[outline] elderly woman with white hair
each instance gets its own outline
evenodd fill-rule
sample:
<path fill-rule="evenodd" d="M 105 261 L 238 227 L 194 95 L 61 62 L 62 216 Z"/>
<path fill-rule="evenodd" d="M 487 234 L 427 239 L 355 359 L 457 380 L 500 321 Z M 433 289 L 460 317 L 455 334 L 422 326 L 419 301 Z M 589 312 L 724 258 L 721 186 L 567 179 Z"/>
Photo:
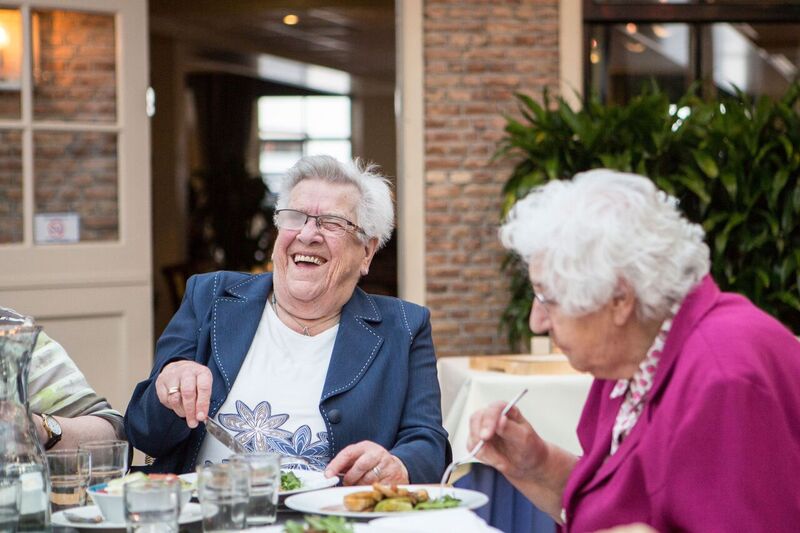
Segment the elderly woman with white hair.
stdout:
<path fill-rule="evenodd" d="M 581 173 L 570 181 L 553 181 L 535 190 L 515 206 L 500 232 L 504 245 L 516 251 L 527 264 L 535 298 L 529 322 L 534 332 L 548 332 L 575 368 L 595 376 L 576 431 L 584 453 L 578 458 L 542 439 L 515 407 L 503 418 L 501 402 L 473 414 L 469 447 L 484 438 L 486 443 L 478 457 L 499 470 L 536 505 L 562 523 L 565 531 L 594 531 L 624 524 L 638 523 L 637 530 L 680 531 L 797 531 L 800 516 L 800 345 L 791 332 L 740 295 L 721 292 L 709 274 L 709 254 L 701 228 L 682 218 L 675 202 L 644 177 L 604 170 Z"/>
<path fill-rule="evenodd" d="M 375 252 L 389 240 L 395 219 L 389 182 L 375 168 L 358 162 L 342 163 L 328 156 L 303 157 L 290 169 L 279 192 L 275 220 L 279 232 L 273 250 L 274 273 L 254 275 L 226 271 L 195 276 L 188 281 L 184 301 L 157 343 L 155 365 L 150 377 L 136 387 L 126 415 L 127 434 L 134 446 L 155 458 L 154 472 L 191 472 L 197 464 L 224 461 L 231 452 L 217 440 L 207 438 L 204 421 L 212 417 L 249 451 L 274 451 L 284 455 L 283 467 L 325 472 L 328 477 L 342 475 L 344 484 L 437 482 L 451 454 L 441 420 L 440 396 L 428 309 L 395 298 L 369 295 L 356 287 L 361 276 L 366 275 Z"/>

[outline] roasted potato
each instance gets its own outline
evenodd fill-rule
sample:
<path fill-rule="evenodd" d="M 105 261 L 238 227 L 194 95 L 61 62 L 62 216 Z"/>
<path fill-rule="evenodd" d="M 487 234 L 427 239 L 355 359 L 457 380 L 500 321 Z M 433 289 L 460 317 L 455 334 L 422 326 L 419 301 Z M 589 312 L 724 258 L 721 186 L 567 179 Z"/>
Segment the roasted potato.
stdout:
<path fill-rule="evenodd" d="M 347 510 L 357 512 L 371 511 L 379 499 L 375 497 L 374 491 L 360 491 L 348 494 L 344 496 L 344 505 Z"/>
<path fill-rule="evenodd" d="M 381 484 L 376 482 L 372 484 L 373 490 L 380 492 L 384 497 L 389 498 L 394 498 L 399 496 L 396 484 L 390 485 Z"/>
<path fill-rule="evenodd" d="M 415 504 L 428 501 L 429 496 L 426 490 L 422 489 L 417 491 L 410 491 L 409 495 L 410 501 L 411 499 L 412 504 L 417 505 Z"/>
<path fill-rule="evenodd" d="M 408 497 L 399 497 L 397 498 L 387 498 L 382 500 L 375 505 L 374 510 L 376 512 L 402 512 L 411 511 L 415 508 Z"/>

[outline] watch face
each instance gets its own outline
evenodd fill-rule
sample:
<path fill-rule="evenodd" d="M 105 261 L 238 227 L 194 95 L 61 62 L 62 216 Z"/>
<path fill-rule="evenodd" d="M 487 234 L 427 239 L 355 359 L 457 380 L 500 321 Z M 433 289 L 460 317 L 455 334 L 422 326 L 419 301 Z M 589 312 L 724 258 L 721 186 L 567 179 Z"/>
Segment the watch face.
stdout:
<path fill-rule="evenodd" d="M 45 419 L 48 427 L 54 435 L 61 435 L 61 428 L 59 423 L 53 418 L 48 416 Z"/>

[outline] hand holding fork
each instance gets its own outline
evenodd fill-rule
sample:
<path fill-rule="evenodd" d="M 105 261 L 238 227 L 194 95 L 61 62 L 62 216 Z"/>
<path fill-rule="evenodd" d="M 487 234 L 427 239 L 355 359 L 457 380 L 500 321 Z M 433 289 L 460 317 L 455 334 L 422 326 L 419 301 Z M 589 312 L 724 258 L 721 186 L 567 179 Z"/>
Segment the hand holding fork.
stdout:
<path fill-rule="evenodd" d="M 443 486 L 447 483 L 454 470 L 459 466 L 471 461 L 483 447 L 485 442 L 482 438 L 466 456 L 459 460 L 455 460 L 447 467 L 441 480 L 439 485 Z M 515 406 L 522 397 L 529 391 L 526 387 L 516 395 L 504 408 L 501 413 L 501 418 L 507 415 L 511 408 Z"/>

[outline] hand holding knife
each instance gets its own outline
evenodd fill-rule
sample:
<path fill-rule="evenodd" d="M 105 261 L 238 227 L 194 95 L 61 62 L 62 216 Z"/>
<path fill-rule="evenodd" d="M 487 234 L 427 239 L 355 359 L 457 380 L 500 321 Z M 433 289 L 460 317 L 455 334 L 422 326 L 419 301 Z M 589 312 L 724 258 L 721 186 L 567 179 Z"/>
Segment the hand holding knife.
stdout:
<path fill-rule="evenodd" d="M 211 417 L 207 417 L 204 422 L 205 422 L 207 432 L 229 449 L 235 453 L 244 454 L 249 451 L 240 443 L 222 426 Z"/>

